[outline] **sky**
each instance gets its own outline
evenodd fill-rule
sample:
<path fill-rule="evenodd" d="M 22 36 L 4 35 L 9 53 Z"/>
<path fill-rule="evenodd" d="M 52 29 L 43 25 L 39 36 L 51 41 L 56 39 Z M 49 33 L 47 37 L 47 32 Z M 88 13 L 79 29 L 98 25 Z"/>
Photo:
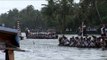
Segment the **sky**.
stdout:
<path fill-rule="evenodd" d="M 33 5 L 35 9 L 42 10 L 40 9 L 44 6 L 41 4 L 47 4 L 47 1 L 45 0 L 0 0 L 0 14 L 5 13 L 9 12 L 8 11 L 13 9 L 16 8 L 20 11 L 21 10 L 25 8 L 29 5 Z M 79 2 L 79 0 L 75 0 L 75 2 Z"/>

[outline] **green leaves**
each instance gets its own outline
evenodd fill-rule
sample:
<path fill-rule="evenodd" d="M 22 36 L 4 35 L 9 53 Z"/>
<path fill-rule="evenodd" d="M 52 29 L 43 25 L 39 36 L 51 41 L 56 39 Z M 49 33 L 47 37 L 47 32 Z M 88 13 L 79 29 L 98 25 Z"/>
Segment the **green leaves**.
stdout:
<path fill-rule="evenodd" d="M 49 3 L 48 4 L 44 4 L 44 7 L 40 10 L 42 11 L 35 10 L 33 6 L 31 5 L 27 6 L 27 7 L 20 11 L 17 9 L 16 8 L 12 10 L 9 10 L 8 13 L 1 14 L 0 17 L 0 22 L 1 24 L 4 23 L 8 26 L 11 27 L 16 26 L 16 21 L 19 20 L 20 20 L 20 25 L 23 31 L 26 27 L 33 29 L 36 29 L 41 28 L 42 30 L 47 29 L 53 28 L 57 30 L 57 32 L 61 33 L 65 33 L 66 31 L 66 29 L 72 29 L 73 32 L 76 32 L 77 28 L 80 26 L 82 21 L 85 21 L 85 24 L 88 26 L 99 26 L 101 23 L 101 21 L 107 23 L 107 1 L 105 0 L 80 0 L 80 3 L 73 3 L 73 0 L 45 0 Z"/>
<path fill-rule="evenodd" d="M 0 23 L 2 23 L 6 24 L 6 26 L 14 28 L 12 27 L 16 27 L 16 23 L 18 19 L 20 22 L 20 26 L 23 31 L 25 31 L 23 30 L 27 27 L 31 29 L 40 28 L 38 27 L 43 27 L 44 26 L 44 22 L 40 11 L 33 9 L 35 8 L 31 5 L 30 5 L 28 6 L 27 7 L 20 11 L 19 10 L 15 8 L 16 9 L 10 10 L 9 9 L 8 14 L 6 14 L 6 13 L 1 15 L 0 18 Z"/>

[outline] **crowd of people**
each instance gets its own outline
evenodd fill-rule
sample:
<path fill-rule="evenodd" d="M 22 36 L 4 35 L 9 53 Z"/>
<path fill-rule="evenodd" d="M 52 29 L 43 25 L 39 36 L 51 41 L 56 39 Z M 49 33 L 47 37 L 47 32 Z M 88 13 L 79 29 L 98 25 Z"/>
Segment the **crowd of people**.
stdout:
<path fill-rule="evenodd" d="M 38 32 L 34 33 L 32 32 L 27 28 L 25 32 L 26 34 L 26 38 L 39 39 L 57 39 L 58 37 L 59 36 L 55 33 L 53 33 L 51 32 L 52 33 L 46 32 L 42 33 Z"/>
<path fill-rule="evenodd" d="M 103 41 L 104 40 L 100 37 L 93 36 L 91 37 L 86 36 L 84 37 L 73 37 L 69 39 L 68 40 L 66 36 L 65 38 L 64 34 L 63 36 L 59 38 L 59 46 L 66 46 L 75 47 L 88 48 L 94 48 L 107 47 L 107 40 Z"/>

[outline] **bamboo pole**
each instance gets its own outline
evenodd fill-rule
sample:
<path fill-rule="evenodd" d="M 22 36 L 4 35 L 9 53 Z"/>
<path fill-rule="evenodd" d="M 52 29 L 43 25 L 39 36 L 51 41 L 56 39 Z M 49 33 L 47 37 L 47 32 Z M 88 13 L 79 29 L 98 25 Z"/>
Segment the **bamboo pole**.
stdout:
<path fill-rule="evenodd" d="M 83 36 L 83 32 L 84 34 L 83 29 L 84 21 L 83 23 L 82 21 L 82 38 Z"/>
<path fill-rule="evenodd" d="M 101 15 L 100 15 L 97 5 L 97 1 L 95 1 L 95 8 L 97 12 L 99 18 L 102 24 L 102 22 Z"/>

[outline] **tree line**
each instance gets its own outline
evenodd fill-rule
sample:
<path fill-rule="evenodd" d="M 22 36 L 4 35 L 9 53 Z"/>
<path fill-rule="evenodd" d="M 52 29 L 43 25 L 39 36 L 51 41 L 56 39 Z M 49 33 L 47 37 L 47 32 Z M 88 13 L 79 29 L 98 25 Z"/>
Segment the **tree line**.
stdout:
<path fill-rule="evenodd" d="M 45 0 L 49 3 L 47 4 L 41 4 L 45 6 L 39 11 L 40 10 L 35 10 L 33 6 L 31 5 L 27 6 L 27 7 L 20 11 L 16 8 L 12 10 L 9 10 L 8 13 L 1 14 L 0 17 L 0 23 L 3 23 L 7 25 L 5 26 L 11 27 L 12 27 L 12 28 L 16 26 L 16 21 L 19 20 L 20 22 L 21 30 L 24 31 L 24 29 L 28 27 L 28 28 L 36 30 L 38 29 L 39 30 L 54 29 L 59 33 L 67 33 L 66 31 L 67 29 L 73 32 L 77 32 L 76 31 L 83 21 L 86 25 L 91 27 L 96 26 L 94 27 L 99 27 L 101 23 L 105 23 L 106 25 L 107 21 L 107 1 L 105 0 L 80 0 L 80 2 L 78 3 L 74 3 L 74 0 Z"/>

